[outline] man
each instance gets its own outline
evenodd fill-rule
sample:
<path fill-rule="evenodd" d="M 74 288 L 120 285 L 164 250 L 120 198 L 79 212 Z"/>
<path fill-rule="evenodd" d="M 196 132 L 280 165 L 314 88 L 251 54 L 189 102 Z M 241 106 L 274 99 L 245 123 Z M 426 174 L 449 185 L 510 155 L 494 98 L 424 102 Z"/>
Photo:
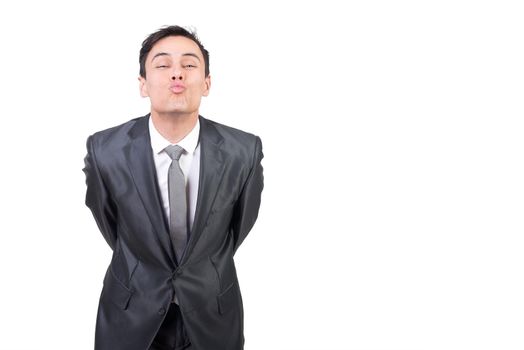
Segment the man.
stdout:
<path fill-rule="evenodd" d="M 95 350 L 167 350 L 178 349 L 205 350 L 243 350 L 243 307 L 233 259 L 234 254 L 256 221 L 263 187 L 262 150 L 261 141 L 257 136 L 219 124 L 199 116 L 200 97 L 208 95 L 211 83 L 209 72 L 209 54 L 194 34 L 178 26 L 170 26 L 153 33 L 143 42 L 140 54 L 140 93 L 151 100 L 151 109 L 149 114 L 110 129 L 96 133 L 88 138 L 84 170 L 87 184 L 86 204 L 91 210 L 102 234 L 113 251 L 112 259 L 105 276 L 97 317 L 95 341 Z"/>

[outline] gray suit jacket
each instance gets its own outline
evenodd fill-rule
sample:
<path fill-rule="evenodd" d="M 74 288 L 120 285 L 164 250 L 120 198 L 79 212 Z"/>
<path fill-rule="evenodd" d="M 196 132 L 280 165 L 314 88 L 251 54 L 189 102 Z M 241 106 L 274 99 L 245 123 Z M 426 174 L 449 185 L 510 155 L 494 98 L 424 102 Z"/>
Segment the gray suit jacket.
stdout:
<path fill-rule="evenodd" d="M 233 258 L 234 254 L 256 221 L 263 187 L 262 144 L 257 136 L 199 117 L 201 125 L 200 133 L 201 161 L 197 204 L 194 222 L 185 254 L 181 262 L 177 265 L 157 183 L 146 115 L 116 127 L 96 133 L 88 138 L 84 170 L 87 184 L 86 204 L 91 210 L 102 234 L 113 251 L 112 259 L 105 276 L 98 309 L 94 350 L 148 350 L 162 322 L 176 291 L 183 319 L 194 350 L 243 350 L 243 306 Z"/>

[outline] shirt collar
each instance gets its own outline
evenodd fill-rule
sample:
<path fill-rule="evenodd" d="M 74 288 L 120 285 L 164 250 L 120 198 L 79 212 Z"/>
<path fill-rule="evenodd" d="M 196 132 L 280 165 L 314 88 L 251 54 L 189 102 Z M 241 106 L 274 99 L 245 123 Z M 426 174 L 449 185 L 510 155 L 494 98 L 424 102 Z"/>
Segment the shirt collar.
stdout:
<path fill-rule="evenodd" d="M 162 136 L 157 130 L 154 125 L 151 116 L 149 118 L 149 131 L 151 142 L 152 149 L 155 154 L 159 154 L 168 146 L 172 144 Z M 181 140 L 175 144 L 183 147 L 187 153 L 193 153 L 197 147 L 199 138 L 200 120 L 198 119 L 193 129 Z"/>

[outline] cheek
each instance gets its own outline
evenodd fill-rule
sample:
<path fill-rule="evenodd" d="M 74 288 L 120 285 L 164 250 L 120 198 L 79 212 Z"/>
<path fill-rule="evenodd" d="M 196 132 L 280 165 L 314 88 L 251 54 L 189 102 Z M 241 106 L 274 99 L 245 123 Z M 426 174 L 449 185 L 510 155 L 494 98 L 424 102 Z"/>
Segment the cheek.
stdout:
<path fill-rule="evenodd" d="M 199 79 L 197 80 L 196 80 L 191 84 L 192 88 L 192 91 L 197 94 L 202 95 L 206 90 L 206 83 Z"/>
<path fill-rule="evenodd" d="M 168 75 L 164 74 L 161 73 L 163 72 L 154 71 L 150 73 L 150 75 L 147 80 L 148 84 L 151 89 L 157 89 L 161 87 L 166 85 L 166 81 L 168 85 L 170 80 L 170 79 Z"/>
<path fill-rule="evenodd" d="M 165 84 L 163 84 L 159 82 L 151 82 L 148 87 L 148 91 L 150 96 L 153 95 L 160 95 L 166 94 L 166 91 Z"/>
<path fill-rule="evenodd" d="M 162 77 L 154 76 L 148 81 L 150 87 L 153 88 L 158 88 L 158 86 L 160 86 L 163 79 L 160 78 Z"/>

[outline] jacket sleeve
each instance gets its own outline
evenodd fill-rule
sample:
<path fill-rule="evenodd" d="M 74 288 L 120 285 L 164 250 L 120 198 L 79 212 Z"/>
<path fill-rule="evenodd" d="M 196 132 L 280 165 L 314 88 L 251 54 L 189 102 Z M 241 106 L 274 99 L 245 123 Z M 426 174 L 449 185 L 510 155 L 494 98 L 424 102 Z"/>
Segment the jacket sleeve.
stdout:
<path fill-rule="evenodd" d="M 101 232 L 111 249 L 114 250 L 117 236 L 116 231 L 116 208 L 113 202 L 101 175 L 97 162 L 93 142 L 93 135 L 87 139 L 87 154 L 84 160 L 85 164 L 83 171 L 86 176 L 86 182 L 87 188 L 85 201 L 86 206 L 90 208 L 97 224 Z"/>
<path fill-rule="evenodd" d="M 246 237 L 253 226 L 257 218 L 261 201 L 261 195 L 264 185 L 263 180 L 263 169 L 261 162 L 263 158 L 262 145 L 260 138 L 256 137 L 254 150 L 253 161 L 250 172 L 239 197 L 235 207 L 232 219 L 231 230 L 234 241 L 234 251 L 236 251 Z"/>

